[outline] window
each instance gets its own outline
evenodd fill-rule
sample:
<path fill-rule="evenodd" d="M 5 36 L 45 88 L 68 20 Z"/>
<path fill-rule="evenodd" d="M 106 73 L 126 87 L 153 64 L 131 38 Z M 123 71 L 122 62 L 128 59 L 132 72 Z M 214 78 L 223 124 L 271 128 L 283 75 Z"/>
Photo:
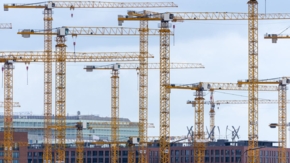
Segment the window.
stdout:
<path fill-rule="evenodd" d="M 75 158 L 71 158 L 70 161 L 71 163 L 75 163 L 76 162 Z"/>
<path fill-rule="evenodd" d="M 234 162 L 234 157 L 231 157 L 231 162 Z"/>
<path fill-rule="evenodd" d="M 218 163 L 219 161 L 219 157 L 215 157 L 215 162 Z"/>
<path fill-rule="evenodd" d="M 103 158 L 99 158 L 99 163 L 103 163 Z M 101 152 L 100 150 L 99 152 Z"/>
<path fill-rule="evenodd" d="M 93 156 L 97 156 L 97 151 L 93 151 Z"/>
<path fill-rule="evenodd" d="M 219 154 L 219 150 L 215 150 L 215 155 L 218 156 Z"/>
<path fill-rule="evenodd" d="M 65 156 L 68 157 L 69 155 L 69 151 L 65 151 Z"/>
<path fill-rule="evenodd" d="M 209 155 L 209 151 L 207 150 L 205 150 L 205 155 Z"/>
<path fill-rule="evenodd" d="M 122 158 L 122 162 L 125 163 L 126 162 L 127 163 L 128 161 L 128 159 L 126 158 Z"/>
<path fill-rule="evenodd" d="M 205 157 L 205 162 L 209 162 L 209 157 Z"/>
<path fill-rule="evenodd" d="M 179 150 L 175 150 L 175 156 L 179 156 Z"/>
<path fill-rule="evenodd" d="M 13 152 L 13 158 L 19 158 L 19 152 Z"/>
<path fill-rule="evenodd" d="M 236 157 L 236 162 L 239 162 L 241 158 L 242 157 Z"/>
<path fill-rule="evenodd" d="M 109 151 L 105 151 L 105 156 L 109 156 Z M 120 152 L 121 154 L 121 151 Z"/>
<path fill-rule="evenodd" d="M 220 151 L 221 155 L 224 155 L 224 150 L 222 150 Z"/>
<path fill-rule="evenodd" d="M 214 161 L 214 157 L 211 157 L 211 162 L 213 163 Z"/>
<path fill-rule="evenodd" d="M 71 156 L 75 156 L 75 151 L 71 151 Z"/>
<path fill-rule="evenodd" d="M 225 150 L 225 155 L 229 155 L 229 150 Z"/>
<path fill-rule="evenodd" d="M 236 150 L 236 155 L 241 155 L 241 150 Z"/>
<path fill-rule="evenodd" d="M 179 163 L 179 157 L 175 157 L 175 163 Z"/>
<path fill-rule="evenodd" d="M 103 156 L 103 151 L 99 151 L 99 156 Z"/>
<path fill-rule="evenodd" d="M 211 155 L 214 155 L 214 151 L 212 149 L 211 151 Z"/>
<path fill-rule="evenodd" d="M 13 163 L 19 163 L 19 160 L 13 160 Z"/>
<path fill-rule="evenodd" d="M 3 157 L 4 156 L 4 152 L 0 152 L 0 157 Z"/>
<path fill-rule="evenodd" d="M 222 156 L 221 158 L 221 163 L 225 162 L 224 161 L 224 158 Z"/>
<path fill-rule="evenodd" d="M 97 158 L 93 158 L 93 163 L 97 163 Z"/>
<path fill-rule="evenodd" d="M 225 160 L 226 163 L 229 162 L 230 162 L 230 158 L 228 157 L 226 157 Z"/>
<path fill-rule="evenodd" d="M 91 151 L 87 151 L 87 156 L 91 156 Z"/>
<path fill-rule="evenodd" d="M 128 154 L 128 151 L 122 151 L 122 155 L 125 156 L 129 155 Z"/>

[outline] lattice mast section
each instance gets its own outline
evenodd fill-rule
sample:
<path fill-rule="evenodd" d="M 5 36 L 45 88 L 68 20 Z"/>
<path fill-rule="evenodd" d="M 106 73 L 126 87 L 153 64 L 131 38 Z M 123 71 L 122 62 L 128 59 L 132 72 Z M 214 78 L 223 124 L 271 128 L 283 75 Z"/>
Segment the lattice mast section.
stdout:
<path fill-rule="evenodd" d="M 114 142 L 118 142 L 119 138 L 119 71 L 115 69 L 112 69 L 111 84 L 111 141 Z M 111 145 L 111 163 L 117 163 L 119 159 L 118 160 L 119 152 L 119 148 L 117 143 Z"/>
<path fill-rule="evenodd" d="M 196 91 L 196 95 L 195 102 L 196 100 L 195 115 L 195 131 L 193 148 L 194 152 L 194 162 L 197 163 L 204 163 L 205 151 L 205 144 L 203 141 L 205 140 L 204 131 L 204 102 L 203 91 L 198 90 Z"/>
<path fill-rule="evenodd" d="M 215 92 L 212 90 L 211 90 L 210 103 L 211 106 L 209 114 L 210 116 L 210 132 L 212 132 L 211 136 L 210 137 L 211 141 L 214 141 L 215 139 L 215 134 L 214 130 L 215 124 L 215 105 L 213 93 Z"/>
<path fill-rule="evenodd" d="M 129 148 L 128 151 L 128 163 L 135 163 L 136 158 L 135 149 L 135 145 L 131 143 L 129 143 L 128 148 Z"/>
<path fill-rule="evenodd" d="M 139 136 L 140 140 L 139 153 L 139 163 L 147 163 L 147 144 L 144 142 L 147 142 L 147 134 L 148 114 L 148 33 L 149 35 L 148 21 L 144 20 L 145 21 L 140 21 L 140 56 L 139 83 Z"/>
<path fill-rule="evenodd" d="M 44 32 L 45 30 L 44 37 L 44 53 L 47 59 L 47 60 L 44 64 L 44 152 L 43 157 L 44 163 L 51 163 L 52 161 L 52 148 L 51 144 L 52 136 L 51 128 L 47 127 L 52 125 L 52 73 L 52 64 L 51 60 L 52 52 L 52 34 L 51 36 L 52 30 L 51 32 L 52 26 L 52 19 L 53 21 L 52 14 L 52 9 L 50 8 L 45 8 L 44 11 Z"/>
<path fill-rule="evenodd" d="M 170 89 L 166 88 L 167 85 L 170 85 L 170 31 L 169 27 L 170 25 L 168 21 L 161 21 L 160 28 L 161 26 L 160 33 L 160 146 L 159 150 L 160 156 L 160 162 L 163 163 L 170 163 L 170 139 L 169 141 L 170 133 Z"/>
<path fill-rule="evenodd" d="M 13 159 L 12 155 L 13 151 L 13 71 L 14 67 L 12 62 L 5 62 L 3 69 L 4 69 L 4 163 L 12 163 Z"/>
<path fill-rule="evenodd" d="M 55 66 L 56 75 L 55 76 L 56 84 L 55 103 L 56 101 L 55 108 L 55 112 L 56 134 L 56 160 L 59 161 L 65 161 L 65 146 L 66 124 L 66 47 L 65 43 L 66 39 L 64 36 L 57 36 L 56 39 L 57 44 L 56 46 L 56 50 L 57 60 Z"/>
<path fill-rule="evenodd" d="M 280 85 L 279 83 L 278 95 L 279 93 L 278 100 L 279 109 L 278 112 L 278 127 L 279 147 L 279 158 L 278 156 L 279 161 L 277 162 L 282 163 L 286 163 L 287 161 L 287 154 L 286 156 L 287 148 L 287 88 L 286 84 L 281 83 Z"/>
<path fill-rule="evenodd" d="M 82 122 L 78 122 L 76 126 L 77 130 L 76 148 L 77 156 L 77 163 L 83 163 L 83 162 L 84 154 L 83 156 L 84 148 L 83 132 L 83 127 Z"/>
<path fill-rule="evenodd" d="M 248 153 L 248 163 L 259 163 L 259 158 L 258 139 L 258 82 L 258 28 L 258 2 L 255 0 L 249 0 L 248 3 L 248 16 L 249 14 L 248 23 L 248 35 L 249 47 L 248 74 L 249 83 L 248 96 L 249 103 L 248 106 L 248 136 L 249 142 L 248 149 L 256 149 L 254 150 L 249 150 Z"/>

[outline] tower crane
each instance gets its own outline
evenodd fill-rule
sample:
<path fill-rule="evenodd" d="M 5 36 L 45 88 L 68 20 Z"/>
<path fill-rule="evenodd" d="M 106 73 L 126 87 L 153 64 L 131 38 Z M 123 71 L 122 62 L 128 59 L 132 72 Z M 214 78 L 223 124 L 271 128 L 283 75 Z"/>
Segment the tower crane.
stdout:
<path fill-rule="evenodd" d="M 210 104 L 210 107 L 211 105 L 209 116 L 210 114 L 210 140 L 213 141 L 215 140 L 214 128 L 215 126 L 215 105 L 219 105 L 228 104 L 248 104 L 248 100 L 221 100 L 213 101 L 212 94 L 213 91 L 211 91 L 211 97 L 210 101 L 204 101 L 204 104 Z M 257 102 L 260 104 L 278 104 L 278 100 L 271 100 L 261 99 Z M 187 103 L 187 104 L 191 104 L 194 108 L 196 105 L 196 101 L 192 101 L 188 100 Z M 287 103 L 290 103 L 290 100 L 287 100 Z"/>
<path fill-rule="evenodd" d="M 164 8 L 179 7 L 175 3 L 171 2 L 113 2 L 91 1 L 45 1 L 47 2 L 31 3 L 27 3 L 23 4 L 17 3 L 4 4 L 4 11 L 8 11 L 10 9 L 44 9 L 44 27 L 45 31 L 44 40 L 44 50 L 48 59 L 49 59 L 52 54 L 52 38 L 51 33 L 53 17 L 52 16 L 53 12 L 52 10 L 56 8 L 68 8 L 73 11 L 76 8 Z M 45 123 L 48 127 L 51 123 L 50 118 L 52 114 L 52 63 L 46 62 L 44 65 L 44 107 Z M 51 151 L 49 138 L 45 137 L 45 144 L 44 142 L 45 148 L 43 158 L 44 162 L 48 163 L 48 160 L 52 159 Z M 49 131 L 44 131 L 49 133 L 45 134 L 50 135 Z"/>
<path fill-rule="evenodd" d="M 48 35 L 56 35 L 62 30 L 64 31 L 65 35 L 70 35 L 74 36 L 83 35 L 88 36 L 86 35 L 95 36 L 104 36 L 108 35 L 123 36 L 135 36 L 139 34 L 140 32 L 139 28 L 135 28 L 111 27 L 82 27 L 68 26 L 64 26 L 59 28 L 50 29 L 50 34 Z M 43 35 L 47 31 L 43 30 L 29 29 L 25 29 L 23 30 L 19 30 L 18 34 L 20 34 L 24 37 L 27 38 L 31 36 L 29 35 Z M 150 29 L 148 32 L 148 35 L 153 36 L 159 36 L 158 30 L 154 29 Z M 143 59 L 143 57 L 148 57 L 148 53 L 146 56 L 142 56 L 138 59 Z M 49 134 L 45 134 L 47 138 Z M 174 33 L 170 33 L 171 36 Z M 48 131 L 45 133 L 49 133 Z M 48 151 L 50 150 L 46 150 L 44 151 Z M 49 144 L 44 144 L 46 145 L 50 144 L 48 143 Z"/>
<path fill-rule="evenodd" d="M 81 35 L 88 36 L 112 36 L 110 35 L 119 36 L 136 36 L 140 35 L 140 39 L 144 39 L 143 37 L 142 30 L 139 28 L 117 27 L 88 27 L 68 26 L 64 26 L 59 28 L 49 29 L 50 31 L 49 35 L 57 35 L 59 29 L 64 28 L 65 30 L 66 35 L 76 36 Z M 143 133 L 141 135 L 146 131 L 147 134 L 147 126 L 146 128 L 147 120 L 147 73 L 148 72 L 143 69 L 145 60 L 147 64 L 148 60 L 143 58 L 143 57 L 147 57 L 149 56 L 148 51 L 148 43 L 147 44 L 146 41 L 141 41 L 142 46 L 143 48 L 146 44 L 147 49 L 145 53 L 140 51 L 140 56 L 141 56 L 139 60 L 140 64 L 139 69 L 140 74 L 139 76 L 140 86 L 139 97 L 140 103 L 139 101 L 140 108 L 142 108 L 139 112 L 140 116 L 139 117 L 141 116 L 139 133 Z M 23 30 L 19 30 L 18 34 L 20 34 L 24 37 L 27 38 L 31 36 L 29 35 L 44 35 L 46 31 L 45 30 L 27 29 L 21 29 Z M 159 36 L 159 30 L 157 29 L 149 29 L 147 26 L 146 33 L 146 40 L 148 41 L 148 36 Z M 144 149 L 144 143 L 141 144 L 143 150 L 146 154 L 146 149 Z M 145 130 L 140 126 L 144 126 L 145 124 L 146 130 Z M 145 157 L 140 156 L 141 160 Z M 173 35 L 172 31 L 169 35 Z M 145 116 L 144 112 L 146 112 Z M 145 66 L 147 65 L 146 63 Z M 142 136 L 141 139 L 142 141 Z M 50 150 L 45 150 L 48 151 Z"/>
<path fill-rule="evenodd" d="M 278 162 L 281 163 L 286 162 L 287 156 L 286 157 L 287 139 L 287 131 L 286 127 L 287 121 L 287 85 L 290 84 L 290 77 L 278 77 L 280 78 L 265 79 L 259 80 L 254 82 L 258 85 L 259 84 L 273 84 L 278 85 L 278 125 L 279 123 L 278 133 L 279 145 L 278 143 L 279 153 L 278 151 L 279 155 Z M 251 83 L 249 79 L 245 80 L 246 81 L 239 80 L 238 83 L 239 86 L 247 84 L 250 85 Z"/>
<path fill-rule="evenodd" d="M 160 63 L 166 67 L 166 63 L 170 62 L 169 43 L 169 38 L 166 34 L 168 27 L 170 27 L 168 23 L 170 21 L 175 22 L 179 22 L 187 20 L 248 20 L 249 26 L 249 58 L 252 62 L 249 62 L 249 72 L 251 79 L 257 77 L 257 47 L 257 32 L 258 20 L 267 20 L 286 19 L 290 19 L 290 14 L 287 13 L 283 14 L 279 13 L 261 14 L 257 13 L 257 0 L 249 0 L 248 4 L 249 8 L 248 13 L 240 13 L 218 12 L 173 12 L 159 13 L 147 11 L 138 12 L 130 11 L 125 16 L 121 15 L 118 16 L 118 21 L 120 26 L 125 21 L 161 21 L 160 27 L 164 27 L 160 31 Z M 160 82 L 163 82 L 160 87 L 160 138 L 165 138 L 164 140 L 161 140 L 160 147 L 160 159 L 162 163 L 166 163 L 170 162 L 170 150 L 169 141 L 166 137 L 170 136 L 169 125 L 169 116 L 170 112 L 169 105 L 169 92 L 164 89 L 169 83 L 170 70 L 164 68 L 160 74 Z M 249 106 L 249 122 L 253 120 L 251 118 L 258 119 L 257 108 L 259 106 L 255 106 L 253 101 Z M 255 99 L 257 94 L 255 90 L 255 86 L 251 85 L 249 95 L 249 99 Z M 251 133 L 258 133 L 257 127 L 253 127 L 258 125 L 249 123 L 249 135 L 255 135 Z M 257 147 L 258 138 L 249 137 L 251 144 L 250 142 L 249 148 L 253 148 Z M 256 163 L 257 157 L 258 155 L 254 156 L 254 152 L 258 151 L 256 150 L 254 151 L 250 151 L 249 159 L 248 159 L 250 163 Z M 199 163 L 203 160 L 198 160 L 194 159 Z M 254 98 L 250 98 L 250 97 L 256 96 Z"/>
<path fill-rule="evenodd" d="M 13 98 L 12 100 L 13 94 L 13 71 L 14 65 L 13 67 L 13 62 L 22 62 L 26 63 L 33 62 L 57 62 L 59 58 L 57 53 L 52 55 L 50 59 L 47 59 L 44 52 L 25 52 L 27 51 L 22 52 L 10 51 L 12 52 L 6 51 L 0 51 L 0 62 L 4 63 L 4 116 L 5 114 L 4 123 L 4 129 L 5 127 L 4 134 L 4 145 L 6 150 L 4 150 L 5 155 L 4 156 L 4 160 L 7 162 L 11 162 L 12 158 L 12 153 L 11 149 L 13 141 L 11 135 L 13 134 L 12 130 L 12 120 L 13 116 L 12 115 L 13 111 L 12 107 Z M 114 52 L 94 53 L 95 52 L 87 53 L 77 53 L 71 52 L 66 54 L 64 58 L 66 62 L 99 62 L 130 61 L 138 61 L 140 57 L 139 53 L 125 53 L 127 52 L 121 53 Z"/>
<path fill-rule="evenodd" d="M 180 85 L 174 84 L 173 84 L 165 86 L 169 89 L 177 89 L 194 90 L 196 91 L 195 96 L 195 125 L 194 142 L 193 146 L 195 151 L 194 155 L 195 159 L 195 162 L 204 162 L 205 150 L 205 143 L 207 140 L 205 139 L 204 130 L 204 100 L 203 95 L 204 97 L 204 91 L 215 90 L 233 90 L 238 91 L 236 90 L 247 91 L 248 89 L 248 85 L 242 85 L 241 87 L 236 83 L 225 83 L 205 82 L 201 82 L 197 83 Z M 275 86 L 271 86 L 259 85 L 258 88 L 259 91 L 277 91 L 279 87 Z"/>
<path fill-rule="evenodd" d="M 111 83 L 112 87 L 111 88 L 111 115 L 112 119 L 111 130 L 111 139 L 113 142 L 117 142 L 119 135 L 118 137 L 119 123 L 119 73 L 119 69 L 138 70 L 140 71 L 140 66 L 141 68 L 142 63 L 137 64 L 131 63 L 124 63 L 122 64 L 117 63 L 113 64 L 100 66 L 86 66 L 85 69 L 89 72 L 90 72 L 94 70 L 112 70 Z M 198 68 L 203 68 L 205 67 L 201 64 L 197 63 L 170 63 L 171 69 L 179 69 Z M 112 156 L 112 162 L 118 160 L 118 153 L 117 144 L 112 144 L 111 148 Z M 160 64 L 155 63 L 151 64 L 149 63 L 147 67 L 147 69 L 160 69 Z M 135 153 L 129 152 L 129 158 L 135 158 L 131 156 Z M 146 153 L 146 151 L 140 151 L 140 155 L 142 153 Z M 139 83 L 139 87 L 142 87 L 142 83 Z M 143 128 L 143 123 L 139 122 L 142 126 Z M 135 160 L 128 161 L 131 163 Z M 146 126 L 146 131 L 147 129 L 147 123 Z M 140 127 L 141 129 L 140 124 L 139 129 L 140 131 Z"/>

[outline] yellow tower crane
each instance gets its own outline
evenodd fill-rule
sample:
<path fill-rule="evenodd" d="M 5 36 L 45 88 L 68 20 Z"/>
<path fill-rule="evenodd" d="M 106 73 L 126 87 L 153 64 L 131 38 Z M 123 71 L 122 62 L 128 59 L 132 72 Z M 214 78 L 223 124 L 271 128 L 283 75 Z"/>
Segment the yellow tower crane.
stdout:
<path fill-rule="evenodd" d="M 118 27 L 89 27 L 67 26 L 63 26 L 63 27 L 51 29 L 49 35 L 57 35 L 59 29 L 64 28 L 65 28 L 65 31 L 66 35 L 70 35 L 75 37 L 79 35 L 84 36 L 112 36 L 110 35 L 119 36 L 140 36 L 140 40 L 142 35 L 142 31 L 138 28 Z M 142 128 L 138 131 L 142 133 L 148 130 L 143 130 L 143 122 L 147 122 L 147 70 L 145 73 L 142 67 L 144 67 L 144 64 L 142 64 L 142 61 L 146 61 L 147 63 L 147 59 L 142 58 L 144 57 L 148 57 L 148 47 L 146 53 L 141 53 L 140 51 L 140 61 L 139 59 L 140 65 L 141 65 L 139 69 L 140 73 L 139 80 L 140 84 L 140 88 L 139 95 L 142 102 L 139 102 L 140 107 L 142 108 L 139 114 L 143 115 L 140 122 L 140 128 Z M 45 35 L 46 31 L 44 30 L 28 29 L 22 29 L 17 33 L 20 34 L 25 38 L 29 38 L 31 34 L 32 35 Z M 147 43 L 143 41 L 141 45 L 145 44 L 148 46 L 148 36 L 159 36 L 159 30 L 157 29 L 151 29 L 147 28 L 146 33 Z M 46 134 L 45 135 L 46 137 L 50 137 Z M 170 33 L 171 36 L 174 33 Z M 47 134 L 50 131 L 46 131 Z M 143 143 L 142 147 L 144 147 L 145 148 Z M 148 68 L 148 64 L 146 64 L 147 66 Z M 146 112 L 146 114 L 142 113 Z M 146 152 L 144 148 L 145 154 Z M 48 151 L 50 150 L 46 150 L 44 151 Z M 146 108 L 145 106 L 146 103 Z"/>
<path fill-rule="evenodd" d="M 215 90 L 231 90 L 238 91 L 236 90 L 247 91 L 248 89 L 248 85 L 242 85 L 242 87 L 239 85 L 235 83 L 224 83 L 204 82 L 201 82 L 197 83 L 181 85 L 172 84 L 167 86 L 168 89 L 177 89 L 194 90 L 196 91 L 195 96 L 195 113 L 194 142 L 193 147 L 195 152 L 194 153 L 194 161 L 197 162 L 204 162 L 205 150 L 206 145 L 205 144 L 206 141 L 204 133 L 204 100 L 203 95 L 204 97 L 204 91 Z M 275 86 L 269 86 L 259 85 L 258 90 L 261 91 L 277 91 L 279 87 Z"/>
<path fill-rule="evenodd" d="M 23 4 L 19 3 L 14 3 L 4 4 L 4 11 L 8 11 L 10 9 L 44 9 L 44 27 L 45 31 L 44 40 L 44 50 L 48 59 L 48 61 L 52 53 L 52 38 L 51 33 L 53 17 L 52 18 L 53 11 L 51 10 L 58 8 L 68 8 L 73 11 L 76 8 L 166 8 L 179 7 L 175 3 L 171 2 L 113 2 L 91 1 L 46 1 L 48 2 L 31 3 L 27 3 Z M 46 62 L 44 65 L 44 107 L 45 123 L 48 127 L 51 123 L 50 118 L 52 114 L 52 63 Z M 48 163 L 48 160 L 51 160 L 52 156 L 51 153 L 51 149 L 48 144 L 50 144 L 49 138 L 45 137 L 45 149 L 43 158 L 44 162 Z M 47 130 L 48 133 L 45 135 L 50 135 L 49 131 Z"/>
<path fill-rule="evenodd" d="M 279 77 L 281 78 L 276 78 L 259 80 L 255 82 L 257 85 L 260 84 L 273 84 L 278 85 L 278 122 L 279 126 L 278 131 L 278 136 L 279 142 L 278 140 L 279 155 L 278 160 L 279 163 L 283 163 L 286 162 L 287 158 L 287 154 L 286 156 L 287 150 L 286 151 L 287 145 L 287 131 L 286 127 L 287 121 L 287 86 L 290 82 L 290 78 L 288 77 Z M 239 86 L 244 85 L 250 85 L 251 84 L 249 79 L 248 79 L 244 81 L 238 81 Z"/>
<path fill-rule="evenodd" d="M 111 88 L 111 116 L 112 120 L 111 131 L 111 141 L 116 142 L 118 141 L 119 126 L 119 78 L 118 73 L 119 75 L 119 69 L 133 70 L 137 70 L 140 72 L 141 68 L 144 64 L 140 62 L 139 64 L 131 63 L 125 63 L 119 64 L 119 63 L 107 65 L 99 66 L 94 66 L 90 65 L 83 68 L 90 72 L 94 70 L 112 70 L 111 83 L 112 87 Z M 203 64 L 197 63 L 170 63 L 170 69 L 183 69 L 200 68 L 204 68 Z M 111 148 L 112 156 L 111 162 L 117 161 L 118 159 L 118 153 L 117 144 L 112 144 Z M 147 70 L 150 69 L 160 69 L 160 64 L 158 63 L 147 63 Z M 127 161 L 130 163 L 134 163 L 136 159 L 131 155 L 135 155 L 135 151 L 133 151 L 134 153 L 130 152 L 128 157 L 130 158 L 134 158 L 134 159 L 130 160 L 130 159 Z M 139 150 L 140 156 L 143 152 L 146 157 L 146 149 L 143 151 L 144 150 Z M 139 120 L 140 127 L 139 125 L 139 130 L 143 128 L 143 120 L 141 123 Z M 139 87 L 144 87 L 142 86 L 143 83 L 139 83 Z M 140 145 L 148 146 L 145 143 L 143 144 Z M 147 123 L 146 126 L 146 131 L 147 129 Z"/>
<path fill-rule="evenodd" d="M 211 108 L 210 109 L 210 114 L 209 112 L 210 118 L 210 137 L 209 137 L 211 141 L 214 141 L 215 139 L 214 129 L 215 127 L 215 108 L 216 104 L 217 106 L 225 104 L 248 104 L 248 100 L 220 100 L 214 101 L 212 97 L 213 90 L 211 90 L 211 100 L 209 101 L 204 101 L 204 104 L 209 104 Z M 278 101 L 280 100 L 274 100 L 260 99 L 258 102 L 258 104 L 277 104 L 279 103 Z M 191 104 L 194 108 L 196 105 L 196 101 L 192 101 L 188 100 L 187 103 L 187 104 Z M 290 103 L 290 100 L 287 100 L 287 103 Z"/>
<path fill-rule="evenodd" d="M 168 69 L 168 64 L 170 61 L 170 40 L 168 36 L 170 26 L 168 22 L 170 21 L 175 22 L 180 22 L 186 20 L 249 20 L 249 53 L 251 52 L 249 59 L 251 60 L 249 63 L 249 72 L 250 76 L 256 77 L 257 75 L 256 67 L 257 61 L 256 53 L 257 45 L 257 20 L 269 20 L 286 19 L 290 19 L 290 14 L 284 13 L 286 14 L 277 13 L 261 14 L 257 13 L 257 0 L 251 0 L 248 2 L 249 6 L 249 12 L 247 13 L 214 12 L 173 12 L 159 13 L 147 11 L 138 12 L 134 11 L 129 11 L 126 16 L 120 15 L 118 17 L 118 21 L 120 26 L 125 21 L 161 21 L 160 26 L 160 64 L 162 65 L 162 69 L 160 69 L 160 138 L 160 162 L 165 163 L 170 162 L 170 148 L 169 141 L 167 138 L 170 134 L 170 121 L 169 116 L 170 112 L 169 101 L 170 101 L 169 92 L 165 87 L 169 84 L 170 76 L 170 72 Z M 257 119 L 257 106 L 252 105 L 250 101 L 249 109 L 249 122 L 253 119 Z M 249 137 L 251 143 L 249 148 L 255 148 L 257 144 L 257 138 Z M 253 127 L 253 126 L 250 122 L 249 125 L 249 134 L 258 132 L 257 127 Z M 256 163 L 252 161 L 258 158 L 252 153 L 258 150 L 252 150 L 248 160 L 252 163 Z M 250 89 L 249 98 L 249 102 L 251 97 L 257 95 L 256 91 L 251 88 L 255 87 L 251 85 Z"/>
<path fill-rule="evenodd" d="M 47 58 L 44 52 L 18 52 L 14 51 L 10 52 L 6 51 L 0 51 L 0 62 L 4 63 L 4 116 L 5 114 L 4 121 L 4 128 L 7 128 L 4 131 L 4 140 L 5 144 L 4 157 L 5 162 L 11 162 L 12 158 L 12 144 L 13 140 L 11 138 L 11 134 L 13 134 L 12 130 L 12 120 L 13 116 L 12 115 L 13 111 L 12 107 L 13 99 L 12 100 L 13 94 L 13 71 L 14 65 L 13 67 L 13 62 L 22 62 L 26 63 L 33 62 L 55 62 L 59 61 L 59 53 L 53 54 L 49 60 Z M 77 53 L 72 52 L 67 54 L 61 59 L 65 59 L 66 62 L 103 62 L 126 61 L 138 61 L 140 57 L 140 53 L 125 53 L 127 52 L 121 53 L 114 52 L 94 53 L 95 52 L 87 53 L 83 52 Z M 64 129 L 64 127 L 59 126 L 58 130 Z M 59 109 L 58 114 L 60 117 L 59 112 L 64 110 Z M 58 96 L 62 96 L 65 94 L 60 94 Z M 63 76 L 63 73 L 58 74 Z"/>

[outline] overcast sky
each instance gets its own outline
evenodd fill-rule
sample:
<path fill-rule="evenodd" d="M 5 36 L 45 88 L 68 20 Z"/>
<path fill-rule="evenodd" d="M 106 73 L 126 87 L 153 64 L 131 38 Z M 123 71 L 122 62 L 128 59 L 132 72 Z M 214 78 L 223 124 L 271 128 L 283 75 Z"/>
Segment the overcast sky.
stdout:
<path fill-rule="evenodd" d="M 178 62 L 201 63 L 205 65 L 206 69 L 176 70 L 171 70 L 171 83 L 185 84 L 199 82 L 235 82 L 239 79 L 246 79 L 248 75 L 248 30 L 247 21 L 187 21 L 182 23 L 175 23 L 176 27 L 175 46 L 171 46 L 171 62 Z M 67 63 L 67 113 L 74 116 L 78 110 L 83 114 L 97 114 L 101 116 L 110 116 L 111 106 L 110 100 L 111 90 L 110 71 L 96 71 L 89 73 L 83 70 L 84 65 L 102 65 L 110 63 Z M 289 46 L 290 40 L 278 40 L 278 44 L 272 44 L 270 40 L 263 40 L 264 33 L 279 33 L 290 26 L 290 20 L 259 21 L 259 75 L 261 79 L 285 76 L 289 76 Z M 34 36 L 26 40 L 16 33 L 20 29 L 43 29 L 43 9 L 11 9 L 7 12 L 0 10 L 0 23 L 13 23 L 13 30 L 1 30 L 0 50 L 15 51 L 38 51 L 43 50 L 43 36 Z M 36 115 L 43 114 L 43 63 L 30 63 L 28 77 L 29 82 L 27 86 L 27 73 L 24 63 L 16 63 L 14 74 L 14 101 L 21 102 L 21 108 L 15 108 L 15 112 L 24 111 L 31 111 Z M 55 9 L 53 16 L 53 27 L 68 26 L 99 26 L 106 27 L 117 26 L 117 15 L 124 15 L 128 9 L 76 9 L 72 12 L 68 9 Z M 73 51 L 73 41 L 76 41 L 76 52 L 139 52 L 139 37 L 84 37 L 80 36 L 74 40 L 68 36 L 67 51 Z M 191 105 L 186 104 L 186 100 L 194 100 L 193 91 L 179 90 L 171 90 L 171 136 L 187 135 L 187 126 L 192 126 L 194 122 L 194 110 Z M 174 0 L 179 6 L 178 8 L 166 9 L 147 9 L 160 12 L 171 11 L 198 12 L 248 12 L 247 0 L 184 0 L 180 1 Z M 136 71 L 129 71 L 125 70 L 120 72 L 120 117 L 128 118 L 132 121 L 138 121 L 138 106 L 137 75 Z M 226 126 L 241 127 L 239 134 L 242 141 L 247 139 L 248 126 L 247 119 L 248 109 L 247 105 L 222 105 L 216 112 L 216 124 L 221 130 L 220 137 L 216 130 L 216 137 L 224 138 L 226 133 Z M 149 136 L 159 136 L 159 70 L 149 70 L 149 122 L 155 124 L 155 129 L 149 129 Z M 278 130 L 268 128 L 269 123 L 277 122 L 278 117 L 277 104 L 273 105 L 259 105 L 259 139 L 276 141 Z M 267 0 L 266 13 L 281 12 L 285 14 L 289 10 L 290 1 L 280 0 Z M 247 92 L 235 91 L 223 91 L 226 93 L 237 94 L 238 96 L 218 92 L 214 94 L 216 100 L 232 100 L 247 99 Z M 156 57 L 149 62 L 159 62 L 159 37 L 149 37 L 149 52 Z M 278 92 L 261 92 L 258 97 L 268 99 L 277 99 Z M 205 105 L 205 126 L 209 127 L 209 105 Z M 124 22 L 123 27 L 139 27 L 139 22 Z M 265 1 L 259 1 L 259 12 L 265 13 Z M 157 28 L 157 22 L 150 22 L 150 28 Z M 1 88 L 0 99 L 3 99 L 3 88 Z M 23 0 L 14 0 L 15 3 L 23 3 Z M 39 0 L 31 0 L 24 3 L 37 2 Z M 204 98 L 209 101 L 209 92 Z M 1 0 L 0 5 L 5 1 Z M 289 30 L 283 33 L 290 33 Z M 73 12 L 73 18 L 70 17 Z"/>

